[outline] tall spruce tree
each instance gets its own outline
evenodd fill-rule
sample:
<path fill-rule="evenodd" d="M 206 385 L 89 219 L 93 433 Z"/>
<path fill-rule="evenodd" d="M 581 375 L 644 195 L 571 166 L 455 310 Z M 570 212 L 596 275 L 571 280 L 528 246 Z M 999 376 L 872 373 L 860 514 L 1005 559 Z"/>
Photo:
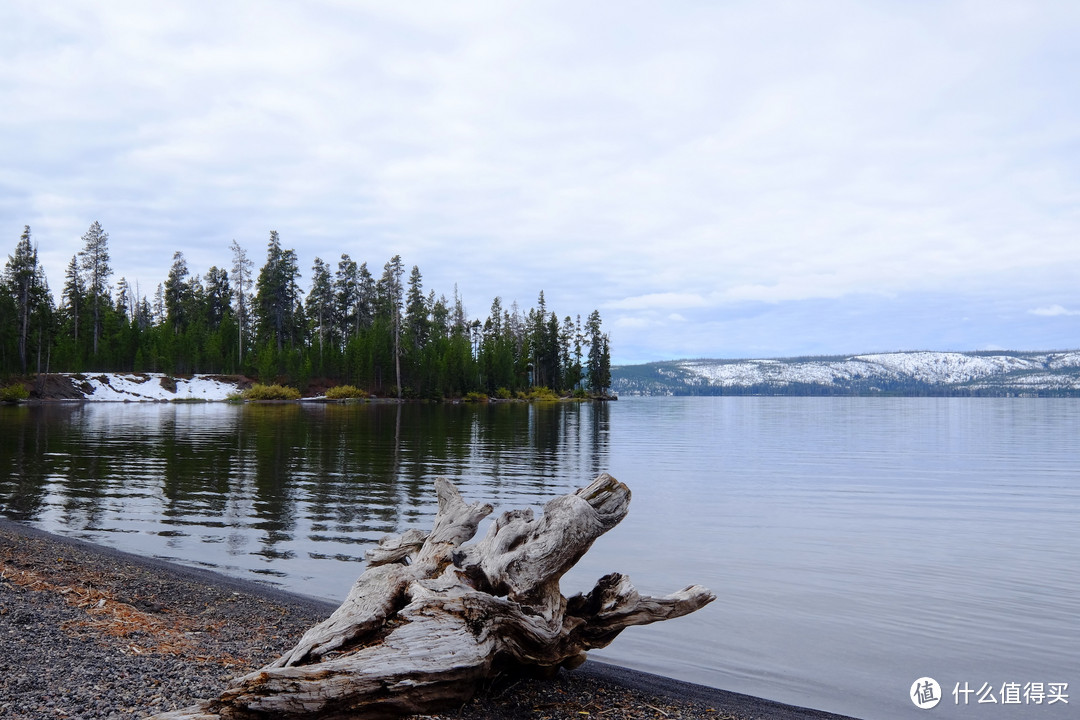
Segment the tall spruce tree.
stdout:
<path fill-rule="evenodd" d="M 192 304 L 190 297 L 193 289 L 188 279 L 189 271 L 183 251 L 176 251 L 166 280 L 164 284 L 164 301 L 167 322 L 171 325 L 175 335 L 180 334 L 189 323 L 189 310 Z"/>
<path fill-rule="evenodd" d="M 586 323 L 586 329 L 589 345 L 587 373 L 589 385 L 592 392 L 598 394 L 605 394 L 611 386 L 609 339 L 603 332 L 600 314 L 598 310 L 593 310 L 590 314 Z"/>
<path fill-rule="evenodd" d="M 360 287 L 360 278 L 357 263 L 351 259 L 349 255 L 343 253 L 340 258 L 334 278 L 334 295 L 336 331 L 343 347 L 347 343 L 349 338 L 359 333 L 359 314 L 358 310 Z"/>
<path fill-rule="evenodd" d="M 112 273 L 108 248 L 108 234 L 104 232 L 99 222 L 95 221 L 82 237 L 84 248 L 79 253 L 81 269 L 84 275 L 86 286 L 86 298 L 93 320 L 92 330 L 93 334 L 92 354 L 95 358 L 98 353 L 99 340 L 102 326 L 102 314 L 105 308 L 111 305 L 109 294 L 108 278 Z"/>
<path fill-rule="evenodd" d="M 64 307 L 64 314 L 71 326 L 71 333 L 74 344 L 78 344 L 80 324 L 85 303 L 84 298 L 85 294 L 83 281 L 77 256 L 73 256 L 65 271 L 65 282 L 62 295 Z"/>
<path fill-rule="evenodd" d="M 273 342 L 280 355 L 286 344 L 293 345 L 300 333 L 297 310 L 300 305 L 301 292 L 298 283 L 300 276 L 295 250 L 283 250 L 277 231 L 272 231 L 268 245 L 266 263 L 260 271 L 256 285 L 256 305 L 258 312 L 259 337 L 261 342 Z"/>
<path fill-rule="evenodd" d="M 41 275 L 37 249 L 31 242 L 31 231 L 27 224 L 16 246 L 15 253 L 9 256 L 5 269 L 5 281 L 16 304 L 16 327 L 19 364 L 22 372 L 27 372 L 27 343 L 30 332 L 31 320 L 35 313 L 39 294 L 37 286 Z"/>
<path fill-rule="evenodd" d="M 422 276 L 418 267 L 414 265 L 411 271 L 406 299 L 405 318 L 405 334 L 411 347 L 418 352 L 423 350 L 427 342 L 429 333 L 429 317 L 430 309 L 423 291 Z"/>
<path fill-rule="evenodd" d="M 127 322 L 134 318 L 135 314 L 135 301 L 134 291 L 131 287 L 126 277 L 121 277 L 117 284 L 115 301 L 116 303 L 116 313 L 123 321 Z"/>
<path fill-rule="evenodd" d="M 402 326 L 402 298 L 403 294 L 402 277 L 404 273 L 404 268 L 400 255 L 396 255 L 384 265 L 384 271 L 379 283 L 382 289 L 382 303 L 389 320 L 392 334 L 393 352 L 395 367 L 395 375 L 398 399 L 402 398 L 401 369 L 401 349 L 400 345 Z"/>
<path fill-rule="evenodd" d="M 242 363 L 244 356 L 244 336 L 249 336 L 251 331 L 250 295 L 253 283 L 252 273 L 253 269 L 253 262 L 248 257 L 246 250 L 233 239 L 230 246 L 233 256 L 232 275 L 234 286 L 234 295 L 236 303 L 238 361 Z"/>
<path fill-rule="evenodd" d="M 324 358 L 324 348 L 330 336 L 333 324 L 334 295 L 334 288 L 329 266 L 320 258 L 316 256 L 312 269 L 312 284 L 307 299 L 307 314 L 309 325 L 318 341 L 320 367 Z"/>
<path fill-rule="evenodd" d="M 357 333 L 360 329 L 371 328 L 376 311 L 378 293 L 376 287 L 377 283 L 369 270 L 366 262 L 362 262 L 358 269 L 358 293 L 356 302 L 357 322 Z"/>
<path fill-rule="evenodd" d="M 218 330 L 230 310 L 233 293 L 228 272 L 224 269 L 212 265 L 207 272 L 204 287 L 203 309 L 208 328 L 212 331 Z"/>

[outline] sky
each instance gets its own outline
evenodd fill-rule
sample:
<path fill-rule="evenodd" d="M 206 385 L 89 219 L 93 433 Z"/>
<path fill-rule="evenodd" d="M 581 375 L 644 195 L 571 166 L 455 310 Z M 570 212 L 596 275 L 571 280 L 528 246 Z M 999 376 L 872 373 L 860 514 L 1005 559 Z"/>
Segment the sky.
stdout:
<path fill-rule="evenodd" d="M 484 319 L 495 296 L 528 310 L 543 290 L 548 308 L 565 317 L 600 310 L 615 365 L 682 358 L 759 358 L 911 350 L 1052 350 L 1080 345 L 1080 3 L 999 0 L 795 1 L 398 2 L 186 0 L 182 2 L 5 0 L 0 10 L 0 260 L 29 224 L 55 296 L 91 222 L 108 232 L 114 283 L 123 277 L 151 298 L 179 249 L 194 274 L 232 265 L 228 246 L 234 238 L 260 267 L 272 229 L 298 254 L 305 288 L 316 256 L 334 265 L 345 252 L 377 275 L 393 254 L 420 268 L 425 289 L 452 298 L 456 284 L 469 316 Z"/>

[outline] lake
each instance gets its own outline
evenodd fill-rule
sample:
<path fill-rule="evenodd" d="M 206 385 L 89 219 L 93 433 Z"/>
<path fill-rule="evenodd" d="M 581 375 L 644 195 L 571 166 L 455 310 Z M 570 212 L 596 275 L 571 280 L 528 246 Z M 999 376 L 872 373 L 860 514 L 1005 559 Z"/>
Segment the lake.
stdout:
<path fill-rule="evenodd" d="M 916 678 L 933 676 L 942 686 L 936 717 L 1073 717 L 1080 691 L 1080 401 L 1073 399 L 722 398 L 626 398 L 609 404 L 361 405 L 82 404 L 0 407 L 0 512 L 43 529 L 134 552 L 271 582 L 304 594 L 340 601 L 363 568 L 363 552 L 385 533 L 428 527 L 436 506 L 431 480 L 440 474 L 454 480 L 469 501 L 485 500 L 501 510 L 542 504 L 608 471 L 633 490 L 630 515 L 592 549 L 563 582 L 564 594 L 586 590 L 604 573 L 624 571 L 645 594 L 664 594 L 698 582 L 717 592 L 718 600 L 692 616 L 627 631 L 594 658 L 743 693 L 866 718 L 922 717 L 908 695 Z M 1031 683 L 1068 683 L 1069 705 L 1054 698 Z"/>

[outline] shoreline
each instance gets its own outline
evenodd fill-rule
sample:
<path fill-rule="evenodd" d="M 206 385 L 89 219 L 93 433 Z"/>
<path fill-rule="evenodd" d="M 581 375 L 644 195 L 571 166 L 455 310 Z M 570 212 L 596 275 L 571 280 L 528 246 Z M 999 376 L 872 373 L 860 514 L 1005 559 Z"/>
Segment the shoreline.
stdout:
<path fill-rule="evenodd" d="M 278 589 L 274 586 L 145 557 L 51 533 L 0 516 L 0 629 L 8 643 L 10 667 L 0 680 L 0 715 L 15 718 L 101 718 L 140 717 L 190 705 L 196 700 L 216 695 L 231 677 L 263 665 L 291 647 L 302 632 L 337 608 L 335 603 Z M 730 720 L 852 720 L 844 716 L 803 708 L 590 660 L 572 672 L 563 671 L 552 681 L 524 680 L 496 683 L 460 708 L 428 717 L 461 720 L 498 720 L 514 718 L 579 718 L 603 712 L 603 718 L 714 718 Z"/>
<path fill-rule="evenodd" d="M 367 403 L 467 403 L 478 404 L 512 402 L 596 402 L 617 401 L 618 397 L 612 394 L 580 396 L 549 393 L 537 396 L 520 392 L 514 397 L 490 397 L 484 393 L 472 392 L 460 397 L 425 398 L 413 397 L 401 398 L 374 394 L 364 391 L 358 396 L 327 398 L 326 391 L 333 388 L 324 377 L 315 382 L 302 394 L 296 397 L 241 397 L 250 389 L 260 386 L 251 377 L 235 374 L 175 374 L 156 372 L 101 371 L 72 373 L 37 373 L 14 378 L 8 386 L 0 385 L 0 404 L 31 405 L 54 403 L 191 403 L 218 402 L 268 404 L 312 402 L 336 404 Z M 19 392 L 9 395 L 5 393 L 13 388 Z"/>

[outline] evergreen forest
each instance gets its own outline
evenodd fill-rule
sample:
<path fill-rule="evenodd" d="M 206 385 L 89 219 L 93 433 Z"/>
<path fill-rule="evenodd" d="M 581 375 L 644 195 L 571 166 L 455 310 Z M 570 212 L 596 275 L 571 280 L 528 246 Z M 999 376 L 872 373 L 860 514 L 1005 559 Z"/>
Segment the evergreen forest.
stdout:
<path fill-rule="evenodd" d="M 108 371 L 243 375 L 268 383 L 287 383 L 305 391 L 311 386 L 351 385 L 384 397 L 438 399 L 477 394 L 508 398 L 543 387 L 561 395 L 604 396 L 611 385 L 609 336 L 602 330 L 600 313 L 562 317 L 548 308 L 541 290 L 535 306 L 526 312 L 496 296 L 485 319 L 470 319 L 455 285 L 452 299 L 425 289 L 419 267 L 407 269 L 397 254 L 376 271 L 342 253 L 335 265 L 315 257 L 305 291 L 296 251 L 285 248 L 277 232 L 271 232 L 261 268 L 234 239 L 227 265 L 193 273 L 182 251 L 175 252 L 165 278 L 149 298 L 122 276 L 114 282 L 106 231 L 95 221 L 82 237 L 83 246 L 66 267 L 58 299 L 51 292 L 28 225 L 21 234 L 0 278 L 0 378 L 12 379 L 39 373 Z"/>

